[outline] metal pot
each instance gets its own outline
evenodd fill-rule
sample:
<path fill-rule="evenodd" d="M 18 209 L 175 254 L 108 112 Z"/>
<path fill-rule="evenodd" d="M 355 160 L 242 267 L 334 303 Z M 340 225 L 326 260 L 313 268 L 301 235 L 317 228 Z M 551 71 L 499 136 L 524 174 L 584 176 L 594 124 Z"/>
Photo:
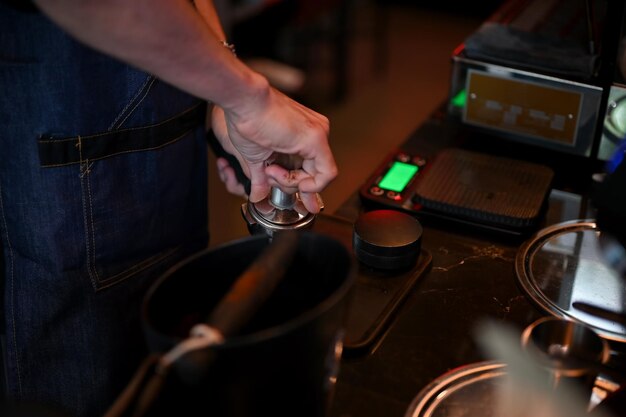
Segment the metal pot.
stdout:
<path fill-rule="evenodd" d="M 271 296 L 250 322 L 237 334 L 221 343 L 203 349 L 184 367 L 169 378 L 149 415 L 224 416 L 323 416 L 327 413 L 339 364 L 350 291 L 355 278 L 355 262 L 351 253 L 343 244 L 327 236 L 308 232 L 301 232 L 293 262 Z M 162 276 L 148 293 L 143 305 L 143 318 L 148 345 L 155 352 L 166 352 L 189 336 L 190 327 L 202 321 L 228 290 L 233 282 L 270 242 L 267 236 L 257 235 L 201 252 L 177 265 Z"/>

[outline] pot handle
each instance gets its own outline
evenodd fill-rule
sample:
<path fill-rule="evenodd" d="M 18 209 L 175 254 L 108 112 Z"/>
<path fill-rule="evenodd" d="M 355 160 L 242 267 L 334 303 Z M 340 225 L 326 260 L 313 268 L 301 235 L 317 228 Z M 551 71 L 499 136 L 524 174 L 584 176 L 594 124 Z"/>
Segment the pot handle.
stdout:
<path fill-rule="evenodd" d="M 143 417 L 160 394 L 172 367 L 176 370 L 181 378 L 191 383 L 204 375 L 213 360 L 212 353 L 205 348 L 223 342 L 224 338 L 232 335 L 239 331 L 269 297 L 285 274 L 294 257 L 298 245 L 299 231 L 283 231 L 275 235 L 271 243 L 237 279 L 229 291 L 212 312 L 205 323 L 198 324 L 192 328 L 190 336 L 162 355 L 154 354 L 148 356 L 142 363 L 129 383 L 103 417 Z"/>
<path fill-rule="evenodd" d="M 158 396 L 164 384 L 168 371 L 159 367 L 160 355 L 154 354 L 145 358 L 129 383 L 112 405 L 105 413 L 102 417 L 139 417 L 144 415 Z"/>
<path fill-rule="evenodd" d="M 180 342 L 167 352 L 163 354 L 151 354 L 143 361 L 130 382 L 103 416 L 104 417 L 142 417 L 147 413 L 158 398 L 172 369 L 178 374 L 179 378 L 187 383 L 192 384 L 196 382 L 205 375 L 213 360 L 212 350 L 206 350 L 211 346 L 221 342 L 213 332 L 204 332 L 199 329 L 192 329 L 190 336 Z"/>
<path fill-rule="evenodd" d="M 284 276 L 294 257 L 298 246 L 299 232 L 292 230 L 279 231 L 274 235 L 271 243 L 236 280 L 228 292 L 213 310 L 207 319 L 206 324 L 211 328 L 216 330 L 226 337 L 236 334 L 250 319 L 267 300 Z"/>

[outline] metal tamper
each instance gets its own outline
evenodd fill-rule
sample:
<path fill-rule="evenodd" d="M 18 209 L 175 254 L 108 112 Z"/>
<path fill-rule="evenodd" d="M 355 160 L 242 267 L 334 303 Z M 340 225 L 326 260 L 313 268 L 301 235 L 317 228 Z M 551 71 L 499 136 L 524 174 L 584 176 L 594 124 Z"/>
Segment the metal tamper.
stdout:
<path fill-rule="evenodd" d="M 248 201 L 242 205 L 242 214 L 248 225 L 248 228 L 251 234 L 264 233 L 271 237 L 275 232 L 283 230 L 291 230 L 311 227 L 315 218 L 315 215 L 307 211 L 297 193 L 290 194 L 283 191 L 277 187 L 272 187 L 271 191 L 268 197 L 256 203 Z M 300 169 L 302 165 L 302 159 L 298 156 L 282 154 L 278 154 L 272 163 L 278 164 L 290 170 Z"/>

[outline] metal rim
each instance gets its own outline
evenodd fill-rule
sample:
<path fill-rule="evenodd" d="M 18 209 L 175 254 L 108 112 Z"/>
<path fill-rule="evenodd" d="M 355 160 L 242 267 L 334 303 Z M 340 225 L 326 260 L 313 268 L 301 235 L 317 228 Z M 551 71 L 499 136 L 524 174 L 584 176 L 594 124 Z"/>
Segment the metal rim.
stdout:
<path fill-rule="evenodd" d="M 506 374 L 505 368 L 505 364 L 497 361 L 484 361 L 460 367 L 446 373 L 429 384 L 414 398 L 404 417 L 429 417 L 439 404 L 451 394 L 456 392 L 464 387 L 476 382 L 500 377 Z"/>
<path fill-rule="evenodd" d="M 574 321 L 584 324 L 592 328 L 605 339 L 620 342 L 626 342 L 626 336 L 617 334 L 598 327 L 585 322 L 576 317 L 557 305 L 549 298 L 544 293 L 535 283 L 531 269 L 532 262 L 537 250 L 542 247 L 550 239 L 555 236 L 562 234 L 580 231 L 597 231 L 598 229 L 595 219 L 584 219 L 580 220 L 574 220 L 560 223 L 544 228 L 532 236 L 520 246 L 515 259 L 515 270 L 518 283 L 526 294 L 535 305 L 555 317 L 568 319 Z"/>
<path fill-rule="evenodd" d="M 254 220 L 263 227 L 268 230 L 276 231 L 277 230 L 289 230 L 306 228 L 311 224 L 315 217 L 312 213 L 306 212 L 306 209 L 301 210 L 306 214 L 302 214 L 301 212 L 294 209 L 288 209 L 297 214 L 296 219 L 289 223 L 281 223 L 275 222 L 269 219 L 260 212 L 259 211 L 254 203 L 248 202 L 248 210 Z M 274 210 L 284 210 L 280 209 L 274 208 Z"/>

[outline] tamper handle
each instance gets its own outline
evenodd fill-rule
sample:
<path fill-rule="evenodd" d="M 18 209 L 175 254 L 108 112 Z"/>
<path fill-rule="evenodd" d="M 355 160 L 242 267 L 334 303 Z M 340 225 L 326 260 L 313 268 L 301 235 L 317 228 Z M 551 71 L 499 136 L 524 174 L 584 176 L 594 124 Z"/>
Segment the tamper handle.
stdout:
<path fill-rule="evenodd" d="M 278 231 L 301 229 L 311 225 L 316 216 L 309 212 L 296 192 L 285 192 L 275 185 L 270 191 L 270 195 L 260 201 L 252 203 L 249 199 L 242 207 L 242 213 L 251 233 L 261 232 L 271 236 Z M 288 171 L 286 175 L 297 175 L 296 170 L 302 167 L 303 159 L 298 156 L 276 153 L 268 160 L 268 164 L 276 164 Z M 289 187 L 292 191 L 296 187 Z"/>

